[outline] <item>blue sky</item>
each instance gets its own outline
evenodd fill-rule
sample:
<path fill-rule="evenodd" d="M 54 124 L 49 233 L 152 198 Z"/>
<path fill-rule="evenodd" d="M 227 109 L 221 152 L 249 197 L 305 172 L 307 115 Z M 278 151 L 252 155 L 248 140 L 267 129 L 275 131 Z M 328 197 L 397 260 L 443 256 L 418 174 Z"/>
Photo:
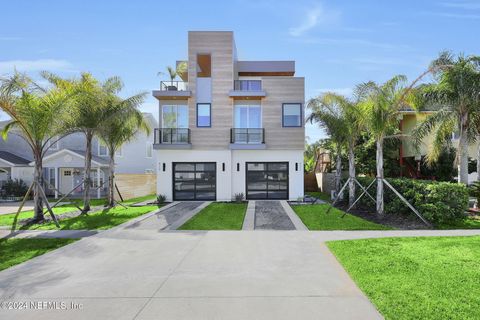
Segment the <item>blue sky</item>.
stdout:
<path fill-rule="evenodd" d="M 167 65 L 173 65 L 177 59 L 186 59 L 188 30 L 234 30 L 240 60 L 296 60 L 296 75 L 306 77 L 306 99 L 326 91 L 350 94 L 354 85 L 368 80 L 383 81 L 396 74 L 405 74 L 411 79 L 419 75 L 442 50 L 480 55 L 480 42 L 478 36 L 480 28 L 480 0 L 410 1 L 283 1 L 279 0 L 185 1 L 88 1 L 84 0 L 56 1 L 16 1 L 2 2 L 2 25 L 0 29 L 0 74 L 11 72 L 14 66 L 35 76 L 41 70 L 48 70 L 72 77 L 82 71 L 89 71 L 101 79 L 114 75 L 121 76 L 125 84 L 124 96 L 159 87 L 158 71 L 163 71 Z M 314 141 L 324 135 L 318 128 L 307 125 L 307 136 Z M 157 103 L 150 96 L 142 108 L 157 115 Z"/>

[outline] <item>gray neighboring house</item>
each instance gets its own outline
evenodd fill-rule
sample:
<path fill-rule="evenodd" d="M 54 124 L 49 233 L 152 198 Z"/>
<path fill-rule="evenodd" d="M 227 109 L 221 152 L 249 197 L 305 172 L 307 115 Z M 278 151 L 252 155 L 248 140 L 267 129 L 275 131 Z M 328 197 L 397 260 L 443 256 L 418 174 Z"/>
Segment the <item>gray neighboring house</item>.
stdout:
<path fill-rule="evenodd" d="M 59 189 L 62 194 L 69 192 L 76 186 L 72 196 L 81 196 L 83 191 L 82 181 L 85 161 L 85 149 L 86 143 L 84 133 L 77 132 L 69 135 L 52 144 L 43 160 L 45 188 L 49 196 L 59 197 L 59 193 L 55 189 Z M 27 143 L 16 132 L 10 132 L 6 141 L 0 138 L 0 188 L 9 179 L 22 179 L 29 185 L 33 179 L 33 156 Z M 118 151 L 115 158 L 115 165 L 116 174 L 154 174 L 156 163 L 155 154 L 153 150 L 153 132 L 148 136 L 144 133 L 138 133 L 135 139 L 121 147 Z M 109 176 L 109 164 L 108 149 L 95 137 L 92 146 L 92 187 L 91 196 L 99 198 L 105 196 L 107 191 L 107 180 Z M 153 131 L 158 125 L 156 120 L 151 113 L 143 113 Z M 9 121 L 0 122 L 0 127 L 4 127 Z"/>

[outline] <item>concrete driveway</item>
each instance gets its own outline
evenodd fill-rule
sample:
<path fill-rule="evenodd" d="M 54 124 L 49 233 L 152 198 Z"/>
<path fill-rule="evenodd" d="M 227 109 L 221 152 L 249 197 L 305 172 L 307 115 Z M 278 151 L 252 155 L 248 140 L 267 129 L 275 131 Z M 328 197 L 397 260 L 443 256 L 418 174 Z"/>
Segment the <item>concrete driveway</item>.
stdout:
<path fill-rule="evenodd" d="M 27 302 L 25 310 L 0 310 L 0 319 L 250 319 L 380 319 L 380 315 L 352 281 L 325 246 L 322 238 L 317 233 L 297 231 L 272 231 L 160 232 L 154 229 L 136 230 L 121 228 L 98 234 L 6 270 L 0 272 L 0 295 L 3 302 Z M 31 302 L 42 302 L 43 311 Z"/>
<path fill-rule="evenodd" d="M 14 213 L 17 211 L 21 203 L 22 202 L 0 202 L 0 215 Z M 34 206 L 34 204 L 33 200 L 29 200 L 27 201 L 26 201 L 22 209 L 22 211 L 24 211 L 33 210 Z"/>

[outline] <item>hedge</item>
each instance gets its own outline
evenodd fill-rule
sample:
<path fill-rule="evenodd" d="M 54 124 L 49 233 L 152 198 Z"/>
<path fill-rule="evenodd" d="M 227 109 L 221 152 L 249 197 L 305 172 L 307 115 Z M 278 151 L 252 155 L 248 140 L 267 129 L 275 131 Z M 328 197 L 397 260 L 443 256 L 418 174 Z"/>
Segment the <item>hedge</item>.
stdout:
<path fill-rule="evenodd" d="M 388 182 L 414 206 L 422 215 L 427 220 L 435 224 L 440 224 L 450 222 L 464 218 L 467 210 L 469 197 L 468 188 L 462 184 L 402 178 L 387 178 Z M 396 196 L 385 184 L 384 187 L 385 214 L 395 214 L 410 215 L 414 214 L 401 199 Z M 375 211 L 375 203 L 365 194 L 359 202 L 359 207 L 368 210 Z M 373 178 L 368 177 L 357 177 L 358 181 L 365 187 L 372 182 Z M 368 192 L 375 198 L 376 196 L 376 183 L 374 183 Z M 357 196 L 363 191 L 357 186 L 356 190 Z"/>

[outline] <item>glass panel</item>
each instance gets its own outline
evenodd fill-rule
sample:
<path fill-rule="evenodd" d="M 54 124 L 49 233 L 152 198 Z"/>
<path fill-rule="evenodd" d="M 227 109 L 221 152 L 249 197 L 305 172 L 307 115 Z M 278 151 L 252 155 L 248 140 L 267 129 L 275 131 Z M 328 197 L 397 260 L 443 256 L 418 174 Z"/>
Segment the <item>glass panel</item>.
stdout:
<path fill-rule="evenodd" d="M 195 185 L 193 181 L 191 182 L 175 182 L 175 191 L 192 191 L 195 189 Z"/>
<path fill-rule="evenodd" d="M 206 192 L 202 191 L 196 193 L 196 199 L 199 200 L 214 200 L 215 198 L 215 193 L 214 191 L 210 191 Z"/>
<path fill-rule="evenodd" d="M 265 191 L 249 191 L 248 194 L 248 198 L 251 199 L 266 199 L 267 197 L 267 192 Z"/>
<path fill-rule="evenodd" d="M 216 164 L 214 163 L 201 163 L 196 165 L 196 170 L 199 171 L 215 171 L 216 169 Z"/>
<path fill-rule="evenodd" d="M 202 127 L 210 127 L 211 123 L 210 124 L 211 116 L 211 108 L 210 104 L 198 104 L 197 107 L 197 126 Z"/>
<path fill-rule="evenodd" d="M 247 106 L 235 106 L 235 128 L 247 128 L 248 126 L 248 110 Z"/>
<path fill-rule="evenodd" d="M 194 171 L 195 168 L 193 163 L 179 163 L 175 164 L 175 171 Z"/>
<path fill-rule="evenodd" d="M 247 169 L 250 171 L 262 171 L 266 170 L 266 168 L 265 163 L 250 163 L 247 165 Z"/>
<path fill-rule="evenodd" d="M 175 198 L 178 200 L 194 200 L 195 198 L 195 193 L 190 191 L 176 191 L 175 194 Z"/>
<path fill-rule="evenodd" d="M 267 190 L 267 182 L 265 181 L 248 181 L 248 186 L 247 186 L 249 190 Z"/>
<path fill-rule="evenodd" d="M 281 170 L 286 171 L 287 169 L 287 164 L 285 163 L 268 163 L 268 170 Z"/>
<path fill-rule="evenodd" d="M 177 106 L 177 128 L 188 128 L 188 107 L 186 106 Z"/>
<path fill-rule="evenodd" d="M 176 110 L 174 110 L 174 106 L 163 106 L 162 109 L 162 127 L 165 128 L 174 128 L 176 125 Z"/>
<path fill-rule="evenodd" d="M 195 176 L 193 172 L 176 172 L 175 175 L 175 180 L 180 180 L 184 181 L 193 180 Z"/>
<path fill-rule="evenodd" d="M 260 128 L 261 126 L 261 111 L 260 106 L 249 106 L 248 111 L 249 109 L 248 120 L 248 128 Z"/>
<path fill-rule="evenodd" d="M 268 198 L 271 199 L 287 199 L 287 193 L 284 191 L 269 191 L 268 194 Z"/>
<path fill-rule="evenodd" d="M 283 122 L 284 126 L 301 126 L 301 105 L 299 104 L 284 104 L 283 109 Z"/>

